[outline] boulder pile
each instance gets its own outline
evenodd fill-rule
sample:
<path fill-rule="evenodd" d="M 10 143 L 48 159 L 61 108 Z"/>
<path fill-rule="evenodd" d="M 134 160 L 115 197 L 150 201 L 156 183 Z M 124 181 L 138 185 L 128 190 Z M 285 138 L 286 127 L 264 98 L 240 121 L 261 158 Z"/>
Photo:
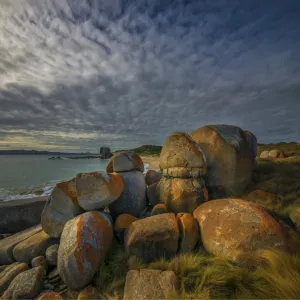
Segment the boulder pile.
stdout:
<path fill-rule="evenodd" d="M 210 191 L 216 191 L 220 186 L 223 191 L 238 185 L 244 186 L 251 181 L 251 173 L 255 164 L 256 150 L 256 139 L 253 134 L 242 130 L 238 127 L 225 125 L 203 126 L 189 134 L 181 132 L 175 132 L 166 139 L 161 152 L 159 165 L 161 172 L 149 170 L 145 177 L 143 160 L 134 152 L 119 152 L 109 159 L 105 172 L 80 173 L 75 178 L 57 184 L 48 199 L 41 215 L 41 224 L 11 235 L 0 240 L 0 296 L 6 299 L 62 299 L 69 291 L 77 291 L 77 299 L 99 298 L 100 294 L 93 285 L 96 277 L 101 276 L 100 267 L 109 253 L 115 236 L 130 258 L 134 257 L 146 263 L 162 258 L 169 259 L 178 254 L 198 251 L 200 245 L 209 253 L 241 264 L 253 251 L 270 248 L 288 249 L 284 227 L 259 205 L 240 199 L 223 198 L 209 201 L 207 185 Z M 124 299 L 144 299 L 155 298 L 166 299 L 168 292 L 179 288 L 178 279 L 174 272 L 143 269 L 129 271 L 126 278 Z M 273 201 L 273 195 L 262 195 L 269 201 Z M 297 213 L 290 216 L 299 222 Z"/>

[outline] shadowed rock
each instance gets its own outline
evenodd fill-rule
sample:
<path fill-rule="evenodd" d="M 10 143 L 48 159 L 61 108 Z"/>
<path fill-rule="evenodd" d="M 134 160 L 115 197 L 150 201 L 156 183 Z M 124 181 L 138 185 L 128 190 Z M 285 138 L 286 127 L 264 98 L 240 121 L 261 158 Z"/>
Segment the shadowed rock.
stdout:
<path fill-rule="evenodd" d="M 155 183 L 159 182 L 162 176 L 162 173 L 160 172 L 158 172 L 154 170 L 148 170 L 145 176 L 145 181 L 147 186 L 149 186 Z"/>
<path fill-rule="evenodd" d="M 108 173 L 117 172 L 126 172 L 133 171 L 138 170 L 136 171 L 144 172 L 144 165 L 142 160 L 140 156 L 135 153 L 131 151 L 127 152 L 120 152 L 114 155 L 109 161 L 107 165 L 106 170 Z"/>

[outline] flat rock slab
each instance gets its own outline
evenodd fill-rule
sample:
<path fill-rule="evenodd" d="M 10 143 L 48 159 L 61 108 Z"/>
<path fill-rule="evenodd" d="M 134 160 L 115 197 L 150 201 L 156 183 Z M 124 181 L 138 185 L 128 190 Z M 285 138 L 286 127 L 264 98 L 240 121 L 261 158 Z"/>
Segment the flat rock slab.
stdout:
<path fill-rule="evenodd" d="M 42 196 L 38 197 L 26 199 L 22 199 L 4 202 L 0 203 L 0 234 L 9 233 L 17 233 L 21 231 L 29 228 L 36 225 L 40 224 L 41 220 L 41 214 L 45 205 L 48 196 Z"/>
<path fill-rule="evenodd" d="M 15 246 L 23 241 L 28 238 L 42 231 L 42 229 L 41 225 L 37 225 L 30 228 L 10 236 L 2 240 L 0 240 L 0 265 L 6 264 L 10 264 L 14 262 L 15 262 L 15 260 L 13 256 L 13 250 Z"/>
<path fill-rule="evenodd" d="M 131 270 L 127 273 L 123 300 L 133 300 L 137 299 L 141 300 L 156 299 L 168 299 L 168 293 L 174 290 L 179 290 L 179 284 L 178 279 L 173 271 L 166 271 L 147 269 L 141 269 L 140 271 L 136 270 Z"/>

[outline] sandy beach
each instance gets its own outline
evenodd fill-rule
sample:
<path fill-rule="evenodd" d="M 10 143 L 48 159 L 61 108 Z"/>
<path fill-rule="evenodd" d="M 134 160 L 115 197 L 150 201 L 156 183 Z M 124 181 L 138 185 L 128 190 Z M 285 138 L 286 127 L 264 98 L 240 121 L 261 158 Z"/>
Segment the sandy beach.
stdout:
<path fill-rule="evenodd" d="M 139 157 L 141 157 L 144 163 L 145 164 L 149 164 L 149 169 L 156 170 L 160 170 L 159 167 L 159 156 L 155 155 L 142 155 Z"/>

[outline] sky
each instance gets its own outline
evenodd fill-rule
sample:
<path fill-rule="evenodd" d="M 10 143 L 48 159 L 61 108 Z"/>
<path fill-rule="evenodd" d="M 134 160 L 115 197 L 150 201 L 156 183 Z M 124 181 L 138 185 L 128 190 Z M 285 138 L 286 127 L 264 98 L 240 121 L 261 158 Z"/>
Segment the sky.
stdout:
<path fill-rule="evenodd" d="M 236 125 L 255 134 L 259 143 L 300 141 L 300 0 L 200 0 L 194 1 L 172 0 L 88 0 L 0 0 L 0 149 L 30 149 L 75 152 L 97 152 L 101 146 L 109 146 L 112 150 L 127 149 L 146 144 L 161 145 L 170 133 L 176 131 L 189 132 L 204 125 L 217 124 Z"/>

